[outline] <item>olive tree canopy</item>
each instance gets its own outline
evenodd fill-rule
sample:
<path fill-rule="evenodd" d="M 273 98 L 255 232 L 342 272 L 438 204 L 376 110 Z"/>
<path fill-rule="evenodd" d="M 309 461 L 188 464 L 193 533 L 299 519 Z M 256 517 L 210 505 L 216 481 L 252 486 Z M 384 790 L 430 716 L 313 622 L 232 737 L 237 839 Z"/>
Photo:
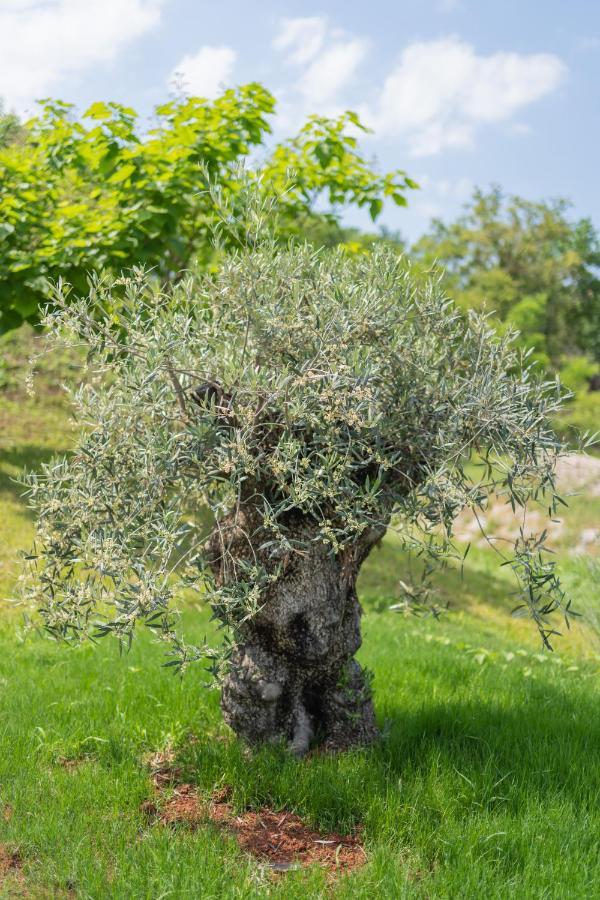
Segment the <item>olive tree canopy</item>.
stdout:
<path fill-rule="evenodd" d="M 176 666 L 206 657 L 222 683 L 222 705 L 227 722 L 252 743 L 282 738 L 301 753 L 315 734 L 333 748 L 368 742 L 376 733 L 368 680 L 353 657 L 360 643 L 360 610 L 355 587 L 360 564 L 389 528 L 395 528 L 406 547 L 431 557 L 451 554 L 452 521 L 465 506 L 482 509 L 493 492 L 517 509 L 539 500 L 550 511 L 555 503 L 554 464 L 559 447 L 547 419 L 559 403 L 556 385 L 538 381 L 517 357 L 509 335 L 497 337 L 484 318 L 457 312 L 438 283 L 412 279 L 409 267 L 385 246 L 359 259 L 295 244 L 283 249 L 266 236 L 226 258 L 217 274 L 184 279 L 166 294 L 141 270 L 120 278 L 95 279 L 87 298 L 66 301 L 66 289 L 58 285 L 56 309 L 47 322 L 56 335 L 87 346 L 90 374 L 73 398 L 82 430 L 78 450 L 31 479 L 31 494 L 40 516 L 29 587 L 52 633 L 63 638 L 113 634 L 128 644 L 139 622 L 153 627 L 169 645 Z M 548 642 L 551 611 L 569 611 L 552 565 L 543 555 L 543 539 L 531 535 L 524 524 L 510 560 L 519 581 L 523 602 Z M 189 646 L 178 632 L 175 600 L 182 588 L 195 589 L 210 604 L 228 636 L 221 649 Z M 475 453 L 483 464 L 476 479 L 466 464 Z"/>

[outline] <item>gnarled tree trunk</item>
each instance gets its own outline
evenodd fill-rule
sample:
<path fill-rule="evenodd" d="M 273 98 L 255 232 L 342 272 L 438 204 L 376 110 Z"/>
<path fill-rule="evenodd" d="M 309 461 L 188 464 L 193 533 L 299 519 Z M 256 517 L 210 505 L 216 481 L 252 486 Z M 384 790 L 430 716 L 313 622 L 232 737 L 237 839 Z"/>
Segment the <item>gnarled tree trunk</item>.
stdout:
<path fill-rule="evenodd" d="M 361 563 L 383 535 L 385 528 L 371 530 L 337 555 L 322 542 L 312 540 L 316 535 L 315 525 L 301 518 L 288 525 L 290 542 L 304 548 L 286 555 L 279 578 L 270 588 L 260 611 L 240 627 L 240 639 L 234 648 L 230 663 L 230 670 L 223 683 L 221 704 L 225 720 L 238 735 L 253 745 L 284 740 L 294 754 L 305 754 L 312 740 L 333 750 L 369 744 L 378 736 L 368 679 L 354 656 L 361 643 L 360 625 L 361 609 L 356 592 L 356 580 Z M 210 542 L 214 568 L 221 583 L 225 583 L 237 559 L 251 560 L 249 535 L 257 533 L 257 518 L 253 510 L 242 508 L 214 534 Z M 252 540 L 254 547 L 261 542 Z"/>

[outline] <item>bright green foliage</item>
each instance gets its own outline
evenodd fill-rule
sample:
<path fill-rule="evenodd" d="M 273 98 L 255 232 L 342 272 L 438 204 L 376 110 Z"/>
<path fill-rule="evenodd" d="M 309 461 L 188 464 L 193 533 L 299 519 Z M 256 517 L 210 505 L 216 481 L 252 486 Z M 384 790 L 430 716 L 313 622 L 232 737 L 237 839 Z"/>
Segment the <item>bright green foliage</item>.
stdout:
<path fill-rule="evenodd" d="M 435 220 L 430 234 L 422 238 L 414 249 L 415 255 L 429 265 L 437 262 L 445 268 L 447 288 L 463 308 L 480 310 L 485 305 L 500 321 L 521 330 L 521 345 L 533 348 L 539 361 L 556 369 L 562 365 L 565 356 L 586 354 L 600 362 L 600 281 L 596 268 L 600 263 L 600 245 L 598 236 L 590 220 L 571 221 L 567 216 L 568 204 L 564 201 L 533 203 L 518 197 L 507 197 L 497 188 L 488 193 L 476 191 L 464 215 L 449 225 Z"/>
<path fill-rule="evenodd" d="M 27 123 L 19 142 L 0 140 L 0 334 L 25 320 L 37 322 L 40 308 L 49 298 L 48 279 L 64 278 L 79 291 L 86 291 L 88 272 L 106 270 L 116 273 L 135 264 L 149 265 L 165 281 L 193 264 L 207 265 L 214 251 L 208 236 L 215 224 L 215 212 L 206 183 L 218 185 L 225 194 L 235 190 L 234 171 L 251 151 L 264 143 L 275 104 L 272 94 L 255 82 L 227 92 L 213 101 L 181 97 L 156 108 L 151 127 L 144 131 L 134 110 L 114 103 L 94 103 L 79 120 L 70 104 L 57 101 L 43 102 L 40 116 Z M 298 231 L 313 217 L 312 204 L 323 195 L 333 208 L 347 202 L 367 207 L 376 219 L 385 198 L 404 204 L 406 189 L 416 186 L 401 171 L 379 176 L 359 154 L 352 130 L 362 127 L 355 115 L 348 113 L 335 120 L 312 118 L 294 139 L 275 147 L 265 163 L 262 180 L 266 187 L 287 187 L 285 235 Z M 294 184 L 289 186 L 289 169 L 294 168 Z"/>
<path fill-rule="evenodd" d="M 579 395 L 577 402 L 567 404 L 560 415 L 555 420 L 555 427 L 558 433 L 576 445 L 583 433 L 596 435 L 594 450 L 598 449 L 598 424 L 600 420 L 600 392 L 596 391 L 591 392 L 586 390 Z M 590 439 L 590 446 L 594 445 Z"/>
<path fill-rule="evenodd" d="M 569 391 L 579 396 L 588 390 L 590 380 L 600 372 L 600 365 L 591 361 L 588 357 L 582 356 L 573 356 L 568 358 L 561 369 L 561 381 Z"/>
<path fill-rule="evenodd" d="M 30 482 L 39 517 L 33 593 L 52 632 L 61 636 L 113 633 L 128 643 L 139 620 L 163 630 L 181 664 L 202 654 L 185 646 L 173 630 L 172 595 L 183 582 L 205 594 L 221 624 L 234 630 L 256 610 L 290 554 L 309 550 L 312 539 L 328 544 L 333 554 L 352 545 L 366 529 L 394 524 L 405 547 L 437 557 L 449 556 L 453 520 L 464 506 L 483 509 L 492 491 L 523 513 L 529 500 L 555 506 L 553 466 L 559 446 L 546 419 L 558 406 L 556 386 L 531 380 L 508 336 L 498 339 L 482 317 L 463 317 L 434 283 L 416 284 L 395 251 L 382 247 L 356 258 L 293 244 L 283 251 L 272 238 L 254 235 L 253 247 L 225 257 L 218 272 L 178 283 L 173 294 L 161 293 L 142 271 L 127 279 L 96 281 L 89 298 L 70 303 L 59 292 L 58 309 L 47 325 L 88 349 L 94 379 L 74 397 L 81 421 L 87 424 L 77 452 Z M 525 520 L 510 563 L 522 589 L 522 600 L 546 640 L 552 632 L 546 616 L 559 608 L 568 613 L 553 565 L 542 555 L 543 539 L 530 534 Z M 213 581 L 202 522 L 190 521 L 190 511 L 206 509 L 217 528 L 234 510 L 242 515 L 250 503 L 261 522 L 246 538 L 271 563 L 267 567 L 227 556 L 228 582 L 220 586 Z M 288 528 L 290 515 L 312 523 L 304 547 Z M 474 451 L 482 456 L 480 478 L 464 467 Z M 195 403 L 190 392 L 200 381 L 204 400 Z M 184 551 L 188 570 L 175 565 Z"/>
<path fill-rule="evenodd" d="M 281 193 L 294 229 L 302 228 L 302 222 L 318 197 L 324 195 L 332 207 L 348 203 L 367 208 L 374 222 L 381 213 L 385 199 L 390 199 L 397 205 L 406 206 L 406 190 L 418 188 L 417 184 L 400 170 L 383 175 L 377 174 L 358 152 L 358 140 L 351 130 L 367 132 L 355 113 L 348 112 L 333 120 L 312 115 L 297 136 L 276 148 L 263 170 L 264 182 L 273 190 Z M 295 173 L 292 190 L 290 192 L 290 169 Z"/>

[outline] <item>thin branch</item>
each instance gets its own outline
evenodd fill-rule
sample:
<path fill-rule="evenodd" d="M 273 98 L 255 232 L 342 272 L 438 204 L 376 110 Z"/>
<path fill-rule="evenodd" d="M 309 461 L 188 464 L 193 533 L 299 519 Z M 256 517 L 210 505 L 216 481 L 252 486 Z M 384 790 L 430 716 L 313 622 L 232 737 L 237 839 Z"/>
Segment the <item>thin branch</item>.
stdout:
<path fill-rule="evenodd" d="M 187 409 L 184 391 L 178 378 L 174 370 L 170 364 L 166 364 L 166 369 L 172 382 L 175 392 L 179 407 L 181 411 L 183 419 L 187 422 L 188 418 Z"/>

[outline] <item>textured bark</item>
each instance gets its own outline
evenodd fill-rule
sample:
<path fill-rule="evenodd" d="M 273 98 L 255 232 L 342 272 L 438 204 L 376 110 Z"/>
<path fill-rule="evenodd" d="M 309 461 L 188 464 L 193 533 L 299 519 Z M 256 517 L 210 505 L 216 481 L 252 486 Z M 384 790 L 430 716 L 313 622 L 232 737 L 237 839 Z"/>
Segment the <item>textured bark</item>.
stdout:
<path fill-rule="evenodd" d="M 243 625 L 231 658 L 231 667 L 222 687 L 222 708 L 225 720 L 237 734 L 253 745 L 284 740 L 292 752 L 302 755 L 313 741 L 334 750 L 369 744 L 378 736 L 371 697 L 370 684 L 354 656 L 361 643 L 360 625 L 361 609 L 356 593 L 356 580 L 361 563 L 386 529 L 372 530 L 335 557 L 324 543 L 311 542 L 315 528 L 304 520 L 290 526 L 290 535 L 310 550 L 290 553 L 283 562 L 283 572 L 271 588 L 259 613 Z M 249 534 L 256 534 L 252 513 L 242 511 L 211 541 L 217 576 L 224 582 L 237 557 L 249 558 Z"/>

